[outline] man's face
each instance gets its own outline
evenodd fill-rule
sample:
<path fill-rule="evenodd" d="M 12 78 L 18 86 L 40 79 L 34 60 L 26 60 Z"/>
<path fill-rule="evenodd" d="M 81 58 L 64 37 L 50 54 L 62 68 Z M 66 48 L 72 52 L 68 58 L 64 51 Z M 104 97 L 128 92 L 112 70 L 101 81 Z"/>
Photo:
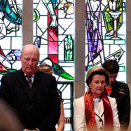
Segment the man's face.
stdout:
<path fill-rule="evenodd" d="M 39 54 L 37 50 L 35 49 L 25 49 L 22 54 L 20 58 L 20 59 L 22 63 L 22 69 L 24 73 L 28 75 L 32 75 L 36 72 L 39 59 Z"/>
<path fill-rule="evenodd" d="M 115 81 L 117 77 L 118 73 L 113 74 L 109 73 L 110 81 L 109 85 L 110 84 L 111 86 Z"/>

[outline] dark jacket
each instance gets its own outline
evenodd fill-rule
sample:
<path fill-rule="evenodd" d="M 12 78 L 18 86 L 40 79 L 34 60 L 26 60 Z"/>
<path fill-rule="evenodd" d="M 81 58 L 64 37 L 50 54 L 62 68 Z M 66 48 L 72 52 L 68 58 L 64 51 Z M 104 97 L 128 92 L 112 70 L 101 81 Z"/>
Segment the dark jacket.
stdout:
<path fill-rule="evenodd" d="M 120 81 L 115 81 L 113 85 L 112 86 L 112 90 L 110 96 L 116 98 L 117 105 L 119 118 L 120 122 L 121 129 L 123 130 L 127 130 L 128 126 L 129 126 L 130 118 L 130 94 L 128 86 L 126 83 L 118 82 Z"/>
<path fill-rule="evenodd" d="M 28 83 L 22 70 L 21 70 L 11 73 L 6 74 L 8 75 L 3 76 L 1 81 L 0 96 L 2 98 L 16 111 L 21 122 L 27 129 L 34 129 L 38 128 L 41 131 L 55 131 L 55 126 L 59 118 L 60 112 L 60 103 L 58 94 L 56 81 L 54 77 L 48 74 L 42 73 L 44 72 L 37 71 L 34 76 L 34 80 L 32 88 L 30 90 Z"/>

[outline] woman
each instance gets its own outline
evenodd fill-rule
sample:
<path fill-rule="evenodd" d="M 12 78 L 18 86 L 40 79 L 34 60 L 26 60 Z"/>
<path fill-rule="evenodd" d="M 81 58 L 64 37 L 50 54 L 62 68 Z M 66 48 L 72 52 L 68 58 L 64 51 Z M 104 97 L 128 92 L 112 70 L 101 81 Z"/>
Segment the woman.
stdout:
<path fill-rule="evenodd" d="M 58 123 L 56 131 L 63 131 L 64 129 L 65 120 L 64 113 L 63 101 L 62 98 L 61 93 L 58 89 L 59 97 L 60 95 L 61 106 L 60 104 L 61 112 L 60 117 Z M 38 66 L 38 70 L 40 70 L 41 71 L 52 75 L 52 67 L 51 69 L 50 65 L 44 64 L 42 64 Z"/>
<path fill-rule="evenodd" d="M 88 131 L 107 130 L 111 131 L 112 130 L 118 131 L 120 130 L 120 126 L 118 116 L 117 106 L 115 98 L 108 97 L 104 94 L 104 90 L 105 86 L 107 86 L 109 82 L 109 76 L 107 72 L 106 72 L 104 68 L 97 66 L 90 69 L 87 74 L 86 81 L 87 85 L 89 86 L 89 90 L 84 94 L 84 96 L 78 99 L 74 100 L 74 104 L 73 102 L 74 108 L 74 127 L 75 131 Z"/>

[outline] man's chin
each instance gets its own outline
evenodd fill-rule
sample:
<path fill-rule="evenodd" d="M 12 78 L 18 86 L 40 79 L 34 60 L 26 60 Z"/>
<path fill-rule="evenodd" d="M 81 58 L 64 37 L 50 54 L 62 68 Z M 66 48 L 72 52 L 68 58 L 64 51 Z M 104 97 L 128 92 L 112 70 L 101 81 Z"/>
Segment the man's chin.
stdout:
<path fill-rule="evenodd" d="M 35 73 L 31 70 L 29 70 L 25 73 L 28 75 L 33 75 Z"/>
<path fill-rule="evenodd" d="M 23 70 L 24 73 L 28 75 L 32 75 L 35 74 L 36 70 L 32 68 L 26 68 L 26 70 Z"/>

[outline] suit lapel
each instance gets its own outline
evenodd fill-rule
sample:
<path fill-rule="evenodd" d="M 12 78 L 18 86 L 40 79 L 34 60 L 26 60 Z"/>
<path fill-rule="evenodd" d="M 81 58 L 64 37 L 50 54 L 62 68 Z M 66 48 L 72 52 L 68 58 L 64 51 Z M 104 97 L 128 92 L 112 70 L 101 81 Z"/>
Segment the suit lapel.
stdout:
<path fill-rule="evenodd" d="M 118 90 L 120 90 L 116 87 L 118 87 L 116 80 L 112 86 L 112 91 L 110 95 L 110 96 L 115 98 L 116 97 L 118 96 Z"/>

